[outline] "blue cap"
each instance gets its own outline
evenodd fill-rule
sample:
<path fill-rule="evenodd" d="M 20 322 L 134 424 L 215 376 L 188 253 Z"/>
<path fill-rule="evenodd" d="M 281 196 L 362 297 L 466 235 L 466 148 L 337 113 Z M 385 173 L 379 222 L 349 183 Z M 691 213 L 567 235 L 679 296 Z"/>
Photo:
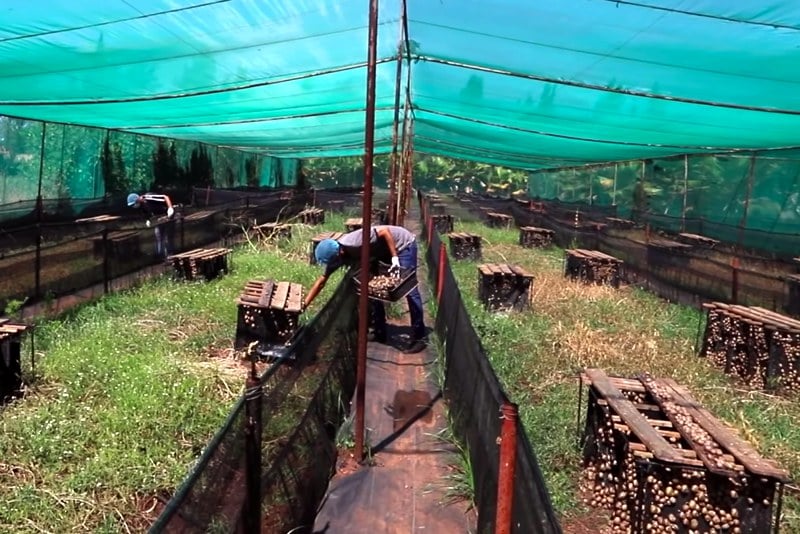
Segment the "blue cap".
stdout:
<path fill-rule="evenodd" d="M 317 263 L 325 265 L 331 262 L 338 255 L 340 248 L 339 243 L 333 239 L 323 239 L 317 246 L 315 250 L 315 258 Z"/>
<path fill-rule="evenodd" d="M 138 199 L 139 199 L 139 195 L 135 193 L 132 193 L 128 195 L 127 200 L 127 205 L 130 207 L 134 206 Z"/>

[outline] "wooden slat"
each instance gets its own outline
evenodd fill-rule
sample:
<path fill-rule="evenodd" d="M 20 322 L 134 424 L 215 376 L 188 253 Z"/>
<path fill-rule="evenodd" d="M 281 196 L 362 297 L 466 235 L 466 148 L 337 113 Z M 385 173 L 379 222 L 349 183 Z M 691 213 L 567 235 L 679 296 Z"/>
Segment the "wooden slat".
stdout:
<path fill-rule="evenodd" d="M 662 461 L 677 463 L 683 462 L 684 458 L 676 452 L 674 447 L 669 444 L 647 421 L 645 417 L 623 395 L 610 381 L 604 372 L 598 369 L 588 369 L 584 372 L 590 380 L 592 385 L 609 404 L 612 410 L 622 417 L 631 430 L 656 458 Z"/>
<path fill-rule="evenodd" d="M 290 286 L 289 293 L 286 306 L 286 311 L 295 312 L 300 312 L 302 309 L 302 287 L 300 284 L 292 283 Z"/>
<path fill-rule="evenodd" d="M 263 307 L 269 307 L 271 302 L 274 287 L 274 283 L 271 279 L 263 282 L 263 284 L 259 298 L 258 304 Z"/>
<path fill-rule="evenodd" d="M 270 308 L 283 310 L 286 306 L 286 301 L 288 296 L 289 290 L 289 282 L 278 282 L 275 289 L 273 293 L 272 300 L 270 303 Z"/>
<path fill-rule="evenodd" d="M 728 477 L 733 477 L 737 476 L 737 470 L 719 467 L 707 453 L 703 445 L 697 442 L 688 431 L 686 427 L 670 412 L 664 409 L 663 403 L 669 401 L 673 401 L 679 404 L 679 397 L 673 394 L 671 399 L 659 399 L 653 390 L 648 386 L 647 382 L 642 381 L 644 385 L 662 407 L 664 413 L 673 424 L 674 427 L 692 448 L 705 467 L 711 472 L 718 475 Z M 653 380 L 657 385 L 671 389 L 663 380 Z M 690 413 L 693 420 L 695 420 L 694 414 Z"/>
<path fill-rule="evenodd" d="M 774 461 L 764 458 L 747 442 L 722 425 L 710 412 L 694 399 L 687 389 L 671 379 L 661 379 L 660 382 L 671 389 L 676 401 L 690 412 L 695 421 L 713 437 L 722 448 L 726 450 L 750 472 L 759 476 L 770 477 L 785 483 L 790 480 L 788 471 L 780 468 Z"/>
<path fill-rule="evenodd" d="M 488 276 L 492 274 L 492 270 L 489 265 L 490 264 L 483 264 L 479 266 L 479 270 L 483 275 Z"/>

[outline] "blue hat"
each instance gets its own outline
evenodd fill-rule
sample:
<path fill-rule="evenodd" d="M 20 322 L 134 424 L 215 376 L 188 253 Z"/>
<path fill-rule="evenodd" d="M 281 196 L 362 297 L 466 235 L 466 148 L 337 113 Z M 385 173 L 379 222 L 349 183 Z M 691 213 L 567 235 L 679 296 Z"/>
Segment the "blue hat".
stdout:
<path fill-rule="evenodd" d="M 315 256 L 317 263 L 325 265 L 331 262 L 338 255 L 340 248 L 339 243 L 333 239 L 323 239 L 317 246 L 315 250 Z"/>
<path fill-rule="evenodd" d="M 127 205 L 130 207 L 134 206 L 138 199 L 139 199 L 139 195 L 135 193 L 132 193 L 128 195 L 127 200 Z"/>

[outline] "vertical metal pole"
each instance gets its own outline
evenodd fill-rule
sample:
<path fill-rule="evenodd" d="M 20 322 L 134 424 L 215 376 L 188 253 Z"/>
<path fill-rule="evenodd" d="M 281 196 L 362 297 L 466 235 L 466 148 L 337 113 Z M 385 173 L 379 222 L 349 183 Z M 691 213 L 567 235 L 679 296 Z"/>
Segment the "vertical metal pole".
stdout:
<path fill-rule="evenodd" d="M 616 198 L 617 188 L 618 168 L 618 164 L 614 164 L 614 175 L 613 184 L 612 201 L 612 205 L 615 206 L 617 205 Z"/>
<path fill-rule="evenodd" d="M 36 234 L 35 267 L 35 297 L 41 297 L 41 240 L 41 227 L 43 206 L 42 191 L 43 170 L 45 157 L 45 143 L 46 127 L 47 123 L 43 121 L 42 128 L 38 184 L 38 188 L 36 204 Z"/>
<path fill-rule="evenodd" d="M 108 226 L 104 224 L 102 235 L 103 257 L 103 275 L 104 293 L 109 294 L 110 265 L 109 257 L 110 249 L 110 244 L 108 238 Z"/>
<path fill-rule="evenodd" d="M 412 185 L 413 177 L 414 155 L 413 154 L 413 132 L 414 124 L 413 117 L 409 117 L 408 122 L 409 120 L 408 150 L 408 154 L 406 162 L 406 168 L 404 188 L 403 201 L 401 207 L 401 220 L 402 224 L 405 224 L 405 217 L 409 209 Z"/>
<path fill-rule="evenodd" d="M 686 232 L 686 214 L 687 206 L 688 184 L 688 170 L 689 166 L 688 161 L 688 154 L 684 156 L 684 173 L 683 194 L 682 217 L 682 221 L 681 226 L 682 232 Z"/>
<path fill-rule="evenodd" d="M 355 453 L 361 461 L 364 456 L 366 363 L 368 316 L 368 295 L 370 256 L 371 217 L 373 185 L 374 133 L 376 66 L 378 22 L 378 0 L 369 0 L 369 19 L 366 108 L 363 202 L 362 209 L 362 242 L 360 264 L 360 281 L 362 290 L 359 295 L 356 402 L 355 427 Z"/>
<path fill-rule="evenodd" d="M 751 156 L 747 179 L 746 195 L 744 201 L 742 217 L 740 221 L 737 239 L 737 248 L 741 249 L 744 233 L 746 226 L 749 208 L 749 204 L 752 191 L 756 160 L 755 155 Z"/>
<path fill-rule="evenodd" d="M 251 371 L 246 381 L 245 404 L 245 433 L 246 495 L 245 508 L 242 519 L 244 533 L 261 533 L 261 457 L 262 411 L 263 389 L 257 378 L 255 368 L 255 355 L 251 355 Z"/>
<path fill-rule="evenodd" d="M 398 47 L 395 89 L 395 99 L 393 125 L 392 149 L 390 171 L 390 190 L 387 208 L 388 223 L 393 225 L 396 224 L 397 211 L 396 206 L 399 173 L 398 171 L 399 112 L 401 89 L 402 65 L 402 43 Z"/>
<path fill-rule="evenodd" d="M 514 489 L 514 482 L 516 463 L 517 439 L 517 423 L 518 409 L 516 404 L 506 402 L 501 408 L 502 419 L 500 440 L 499 463 L 495 534 L 511 534 Z"/>

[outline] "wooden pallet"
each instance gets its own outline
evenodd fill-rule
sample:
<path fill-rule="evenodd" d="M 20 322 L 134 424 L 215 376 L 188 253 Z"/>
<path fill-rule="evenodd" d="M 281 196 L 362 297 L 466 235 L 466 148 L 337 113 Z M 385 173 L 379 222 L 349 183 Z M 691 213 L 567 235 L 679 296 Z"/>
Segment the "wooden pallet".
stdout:
<path fill-rule="evenodd" d="M 453 231 L 454 223 L 452 215 L 444 214 L 436 214 L 431 216 L 431 222 L 437 232 L 441 234 L 445 234 L 449 233 Z"/>
<path fill-rule="evenodd" d="M 489 263 L 478 266 L 479 277 L 478 290 L 478 297 L 488 310 L 495 311 L 521 310 L 529 307 L 532 294 L 533 276 L 521 267 L 514 265 Z"/>
<path fill-rule="evenodd" d="M 280 343 L 288 341 L 297 329 L 303 302 L 303 290 L 300 284 L 270 280 L 252 280 L 247 282 L 236 302 L 238 306 L 238 317 L 235 344 L 236 348 L 242 348 L 253 342 Z"/>
<path fill-rule="evenodd" d="M 506 214 L 490 211 L 486 213 L 487 221 L 488 225 L 492 227 L 510 229 L 515 221 L 512 216 Z"/>
<path fill-rule="evenodd" d="M 22 388 L 21 347 L 22 336 L 33 327 L 29 325 L 0 317 L 0 404 L 20 395 Z"/>
<path fill-rule="evenodd" d="M 314 225 L 321 224 L 325 222 L 324 210 L 320 208 L 308 208 L 301 211 L 298 215 L 298 217 L 301 223 L 309 225 Z"/>
<path fill-rule="evenodd" d="M 347 232 L 352 232 L 356 230 L 361 229 L 363 225 L 363 219 L 359 217 L 360 218 L 350 218 L 346 219 L 345 223 L 345 227 Z"/>
<path fill-rule="evenodd" d="M 800 275 L 790 275 L 785 278 L 788 299 L 786 306 L 786 311 L 791 315 L 796 316 L 800 316 Z"/>
<path fill-rule="evenodd" d="M 703 303 L 703 307 L 707 312 L 706 327 L 700 354 L 725 371 L 739 378 L 751 387 L 773 389 L 791 392 L 800 392 L 800 320 L 762 308 L 728 304 L 720 302 Z"/>
<path fill-rule="evenodd" d="M 712 248 L 720 242 L 714 239 L 696 234 L 688 233 L 679 233 L 677 236 L 678 241 L 693 246 L 707 248 Z"/>
<path fill-rule="evenodd" d="M 612 510 L 611 532 L 669 532 L 676 526 L 681 533 L 692 519 L 697 532 L 713 531 L 711 515 L 697 513 L 707 501 L 716 513 L 739 520 L 729 522 L 728 531 L 734 531 L 734 524 L 743 532 L 769 532 L 773 520 L 772 513 L 780 485 L 789 481 L 789 473 L 774 462 L 762 457 L 732 429 L 718 420 L 694 398 L 686 388 L 671 380 L 641 376 L 634 379 L 608 376 L 600 369 L 587 369 L 581 376 L 582 385 L 589 385 L 586 426 L 584 432 L 584 491 L 591 492 L 593 504 Z M 681 524 L 681 511 L 688 522 Z"/>
<path fill-rule="evenodd" d="M 635 222 L 631 220 L 615 217 L 605 217 L 604 221 L 605 220 L 608 225 L 613 228 L 624 229 L 630 229 L 635 226 Z"/>
<path fill-rule="evenodd" d="M 472 260 L 479 260 L 482 255 L 482 241 L 481 236 L 465 232 L 452 232 L 448 234 L 450 246 L 450 252 L 454 259 L 459 260 L 469 259 Z"/>
<path fill-rule="evenodd" d="M 315 251 L 320 242 L 326 239 L 332 239 L 336 240 L 345 234 L 342 232 L 323 232 L 313 237 L 310 244 L 309 255 L 309 264 L 313 265 L 317 263 L 315 255 Z"/>
<path fill-rule="evenodd" d="M 519 241 L 520 246 L 527 248 L 543 248 L 552 246 L 555 234 L 554 230 L 530 226 L 525 226 L 520 228 Z"/>
<path fill-rule="evenodd" d="M 619 268 L 622 263 L 619 259 L 596 250 L 578 249 L 568 249 L 564 251 L 566 255 L 565 268 L 565 276 L 574 279 L 578 279 L 588 283 L 592 283 L 600 285 L 609 285 L 613 287 L 619 287 Z"/>
<path fill-rule="evenodd" d="M 107 224 L 118 221 L 122 217 L 115 215 L 100 215 L 92 217 L 75 219 L 75 223 L 80 224 Z"/>
<path fill-rule="evenodd" d="M 292 240 L 292 227 L 290 224 L 286 224 L 275 222 L 269 222 L 254 227 L 254 229 L 258 231 L 269 241 L 288 240 Z"/>
<path fill-rule="evenodd" d="M 93 245 L 93 255 L 95 259 L 102 258 L 106 252 L 110 256 L 108 257 L 118 259 L 135 258 L 141 254 L 139 231 L 128 230 L 130 231 L 117 231 L 108 233 L 105 239 L 102 235 L 92 237 L 90 240 Z"/>
<path fill-rule="evenodd" d="M 201 248 L 170 256 L 168 259 L 172 264 L 176 277 L 187 280 L 194 280 L 201 279 L 210 280 L 219 276 L 220 274 L 229 272 L 229 266 L 228 257 L 232 249 L 224 248 Z"/>

